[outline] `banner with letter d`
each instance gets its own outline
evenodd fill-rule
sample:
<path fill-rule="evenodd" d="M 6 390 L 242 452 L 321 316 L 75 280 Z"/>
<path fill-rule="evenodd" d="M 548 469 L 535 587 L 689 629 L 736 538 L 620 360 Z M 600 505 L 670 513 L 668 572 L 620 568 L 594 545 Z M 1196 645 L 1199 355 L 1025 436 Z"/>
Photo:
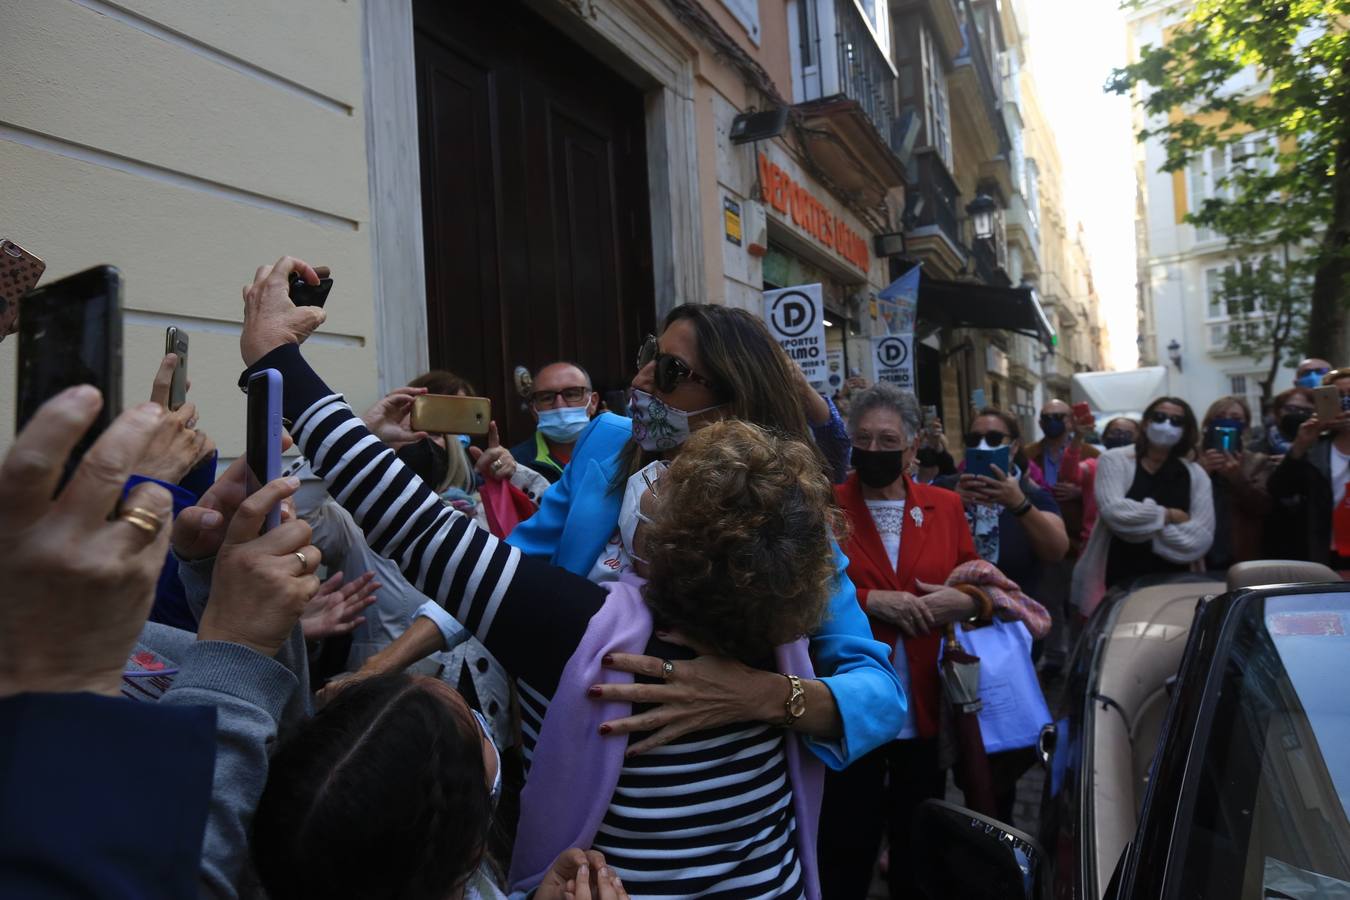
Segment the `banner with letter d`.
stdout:
<path fill-rule="evenodd" d="M 822 286 L 818 283 L 764 292 L 763 318 L 771 334 L 780 344 L 789 357 L 800 366 L 810 383 L 824 383 L 828 375 Z"/>

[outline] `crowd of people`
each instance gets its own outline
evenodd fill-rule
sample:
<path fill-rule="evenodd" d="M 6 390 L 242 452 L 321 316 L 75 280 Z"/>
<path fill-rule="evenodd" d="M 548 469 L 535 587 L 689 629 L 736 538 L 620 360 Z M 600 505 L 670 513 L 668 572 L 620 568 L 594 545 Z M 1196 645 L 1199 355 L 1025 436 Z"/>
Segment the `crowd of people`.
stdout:
<path fill-rule="evenodd" d="M 1073 638 L 1109 591 L 1145 576 L 1218 568 L 1263 555 L 1338 563 L 1350 556 L 1350 412 L 1319 422 L 1311 386 L 1336 385 L 1350 401 L 1350 372 L 1310 359 L 1258 424 L 1243 398 L 1220 398 L 1200 421 L 1182 398 L 1156 397 L 1140 418 L 1094 423 L 1057 398 L 1042 409 L 1035 443 L 1008 410 L 979 409 L 961 440 L 968 451 L 1007 449 L 1007 466 L 977 475 L 953 454 L 940 420 L 899 387 L 851 380 L 842 404 L 815 391 L 754 315 L 724 306 L 679 305 L 640 347 L 626 416 L 605 411 L 581 361 L 554 361 L 535 372 L 523 397 L 537 430 L 514 447 L 413 430 L 409 411 L 424 393 L 474 396 L 474 386 L 448 371 L 428 372 L 358 415 L 307 361 L 300 346 L 324 317 L 289 300 L 289 275 L 317 284 L 315 268 L 289 256 L 259 270 L 244 292 L 244 373 L 280 372 L 284 418 L 305 468 L 250 491 L 244 458 L 217 474 L 215 446 L 191 403 L 167 408 L 176 357 L 161 360 L 147 402 L 117 416 L 62 485 L 66 460 L 101 410 L 99 390 L 79 386 L 52 397 L 18 434 L 0 469 L 0 528 L 9 549 L 0 563 L 0 748 L 0 895 L 15 896 L 378 898 L 867 897 L 880 864 L 892 897 L 916 897 L 910 824 L 919 805 L 956 783 L 969 806 L 1011 823 L 1016 787 L 1049 714 L 1041 686 L 1063 666 Z M 946 671 L 979 658 L 981 706 L 950 697 Z M 1240 435 L 1220 450 L 1209 434 Z M 282 524 L 262 528 L 277 503 Z"/>

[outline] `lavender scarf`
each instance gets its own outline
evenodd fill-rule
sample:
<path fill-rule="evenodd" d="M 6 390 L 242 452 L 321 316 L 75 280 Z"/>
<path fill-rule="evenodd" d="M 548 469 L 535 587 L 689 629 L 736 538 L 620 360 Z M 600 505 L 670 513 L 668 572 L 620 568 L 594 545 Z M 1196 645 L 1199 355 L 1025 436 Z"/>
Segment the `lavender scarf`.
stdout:
<path fill-rule="evenodd" d="M 652 615 L 641 596 L 642 579 L 630 573 L 604 586 L 610 593 L 604 605 L 592 618 L 582 640 L 565 667 L 542 724 L 529 776 L 521 796 L 521 813 L 509 880 L 512 892 L 533 890 L 542 880 L 559 854 L 572 847 L 590 848 L 608 808 L 623 765 L 627 740 L 621 737 L 600 737 L 598 727 L 602 722 L 631 714 L 630 703 L 593 701 L 586 696 L 588 686 L 598 683 L 632 683 L 633 675 L 602 668 L 601 659 L 610 652 L 642 654 L 653 631 Z M 785 735 L 787 765 L 793 796 L 797 848 L 808 900 L 820 900 L 816 859 L 816 835 L 824 777 L 823 764 L 792 734 Z M 805 638 L 776 648 L 776 663 L 781 672 L 814 678 Z"/>

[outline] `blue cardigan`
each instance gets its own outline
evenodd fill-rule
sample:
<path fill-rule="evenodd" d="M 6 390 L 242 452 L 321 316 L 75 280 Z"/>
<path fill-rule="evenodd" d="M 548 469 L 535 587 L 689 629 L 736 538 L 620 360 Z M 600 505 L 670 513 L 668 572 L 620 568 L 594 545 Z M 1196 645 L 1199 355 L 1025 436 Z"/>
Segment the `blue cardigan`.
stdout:
<path fill-rule="evenodd" d="M 890 648 L 874 639 L 868 622 L 857 600 L 854 586 L 845 573 L 848 561 L 836 544 L 834 550 L 839 582 L 826 618 L 809 642 L 815 670 L 834 695 L 845 731 L 842 746 L 810 740 L 811 749 L 830 767 L 839 770 L 879 746 L 894 739 L 904 723 L 906 697 L 889 658 Z M 545 493 L 539 511 L 517 526 L 507 541 L 529 556 L 542 558 L 583 577 L 588 574 L 617 527 L 623 492 L 610 490 L 610 484 L 621 464 L 621 453 L 631 437 L 631 420 L 607 412 L 593 419 L 578 440 L 560 479 Z"/>

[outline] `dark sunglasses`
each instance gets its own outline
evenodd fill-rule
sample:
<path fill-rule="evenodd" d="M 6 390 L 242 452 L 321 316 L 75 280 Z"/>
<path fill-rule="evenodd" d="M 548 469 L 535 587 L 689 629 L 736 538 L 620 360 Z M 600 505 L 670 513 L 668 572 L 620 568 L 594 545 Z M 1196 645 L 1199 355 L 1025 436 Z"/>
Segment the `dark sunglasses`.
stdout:
<path fill-rule="evenodd" d="M 983 439 L 992 447 L 996 447 L 1001 446 L 1008 437 L 1006 433 L 995 430 L 991 430 L 983 433 L 970 432 L 966 434 L 964 440 L 967 448 L 977 448 Z"/>
<path fill-rule="evenodd" d="M 589 389 L 582 387 L 569 387 L 556 391 L 537 391 L 530 394 L 530 402 L 537 408 L 543 409 L 552 407 L 557 397 L 561 396 L 566 403 L 574 405 L 579 403 L 588 397 Z"/>
<path fill-rule="evenodd" d="M 689 381 L 703 385 L 713 391 L 717 390 L 713 382 L 695 372 L 680 357 L 660 352 L 657 336 L 649 335 L 642 344 L 637 357 L 637 366 L 640 371 L 651 363 L 655 363 L 655 384 L 662 393 L 672 393 L 681 381 Z"/>
<path fill-rule="evenodd" d="M 1185 416 L 1181 415 L 1169 415 L 1160 411 L 1154 411 L 1149 418 L 1154 423 L 1161 424 L 1170 422 L 1173 426 L 1180 427 L 1184 427 L 1186 422 Z"/>
<path fill-rule="evenodd" d="M 1062 412 L 1058 412 L 1054 413 L 1044 413 L 1041 417 L 1042 420 L 1050 419 L 1067 420 L 1070 414 Z"/>

